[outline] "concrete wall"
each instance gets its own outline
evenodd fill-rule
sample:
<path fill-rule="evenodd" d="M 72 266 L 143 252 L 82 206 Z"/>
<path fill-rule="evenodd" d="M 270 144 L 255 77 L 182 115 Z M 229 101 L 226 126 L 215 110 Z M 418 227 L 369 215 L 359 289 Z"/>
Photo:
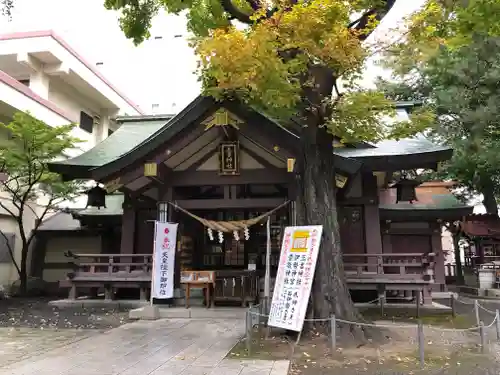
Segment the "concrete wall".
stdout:
<path fill-rule="evenodd" d="M 68 262 L 68 258 L 64 256 L 64 253 L 69 250 L 75 253 L 85 253 L 96 254 L 101 252 L 101 239 L 99 236 L 91 237 L 76 237 L 61 237 L 48 239 L 46 248 L 45 263 L 49 266 L 55 264 L 64 264 Z M 61 280 L 65 279 L 67 273 L 71 270 L 68 268 L 50 268 L 46 267 L 43 272 L 43 280 L 50 283 L 57 283 Z"/>
<path fill-rule="evenodd" d="M 8 213 L 5 209 L 0 207 L 0 230 L 6 233 L 13 233 L 16 237 L 14 247 L 15 262 L 20 266 L 22 251 L 22 243 L 18 224 L 14 217 Z M 35 224 L 36 217 L 40 216 L 43 209 L 43 207 L 32 202 L 29 207 L 24 210 L 23 226 L 25 235 L 28 237 L 32 231 Z M 18 279 L 18 273 L 13 262 L 8 262 L 4 263 L 0 263 L 0 286 L 7 286 Z M 0 199 L 3 205 L 9 210 L 18 216 L 18 212 L 15 206 L 13 205 L 8 193 L 0 191 Z M 29 254 L 27 263 L 28 265 L 28 273 L 31 258 L 31 254 Z"/>

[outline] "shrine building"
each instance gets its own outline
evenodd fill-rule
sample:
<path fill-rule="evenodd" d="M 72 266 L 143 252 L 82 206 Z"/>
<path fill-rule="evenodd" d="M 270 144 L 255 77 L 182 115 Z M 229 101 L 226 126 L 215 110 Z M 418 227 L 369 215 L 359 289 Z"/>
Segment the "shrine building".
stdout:
<path fill-rule="evenodd" d="M 98 181 L 104 189 L 97 187 L 89 195 L 89 207 L 69 213 L 59 213 L 44 222 L 38 230 L 31 275 L 43 279 L 56 290 L 69 291 L 70 298 L 104 291 L 106 298 L 119 298 L 122 289 L 146 300 L 149 293 L 155 219 L 179 223 L 178 243 L 175 265 L 175 296 L 182 299 L 181 270 L 215 271 L 215 303 L 244 303 L 256 301 L 262 295 L 266 253 L 266 219 L 270 216 L 271 246 L 271 276 L 276 275 L 283 229 L 296 223 L 294 183 L 294 162 L 299 149 L 298 124 L 281 124 L 248 106 L 236 101 L 218 102 L 211 98 L 199 96 L 176 116 L 140 116 L 117 118 L 121 126 L 111 136 L 80 156 L 50 164 L 51 171 L 59 173 L 67 180 L 84 179 Z M 423 168 L 437 169 L 437 164 L 451 158 L 452 150 L 432 143 L 423 137 L 395 141 L 385 141 L 375 145 L 363 143 L 334 147 L 339 218 L 347 282 L 354 298 L 365 302 L 378 293 L 408 301 L 418 294 L 426 304 L 432 302 L 432 292 L 445 291 L 444 255 L 441 243 L 441 231 L 443 222 L 459 220 L 473 209 L 462 204 L 449 192 L 449 184 L 438 182 L 419 183 L 407 178 L 394 184 L 393 174 Z M 406 117 L 416 103 L 401 103 L 396 105 L 398 114 Z"/>

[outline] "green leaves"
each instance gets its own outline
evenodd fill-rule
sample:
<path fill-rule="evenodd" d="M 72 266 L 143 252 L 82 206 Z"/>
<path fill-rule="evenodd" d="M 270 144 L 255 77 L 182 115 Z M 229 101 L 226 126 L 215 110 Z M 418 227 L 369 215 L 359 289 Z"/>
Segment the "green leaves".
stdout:
<path fill-rule="evenodd" d="M 452 159 L 443 165 L 442 176 L 459 181 L 469 194 L 484 193 L 486 189 L 493 190 L 494 194 L 500 196 L 500 119 L 500 109 L 498 105 L 500 98 L 500 38 L 487 35 L 474 34 L 469 36 L 470 44 L 460 47 L 441 47 L 439 52 L 420 64 L 414 74 L 401 76 L 403 83 L 379 82 L 379 89 L 386 89 L 391 96 L 398 99 L 405 98 L 422 99 L 428 108 L 434 112 L 436 117 L 436 125 L 432 130 L 432 135 L 436 141 L 450 146 L 455 150 Z M 395 58 L 394 63 L 399 63 Z"/>
<path fill-rule="evenodd" d="M 8 173 L 8 180 L 2 184 L 3 188 L 11 194 L 14 204 L 21 207 L 29 201 L 34 199 L 42 192 L 50 193 L 50 202 L 71 197 L 76 192 L 79 182 L 63 182 L 60 175 L 48 171 L 47 163 L 61 157 L 67 151 L 75 147 L 78 140 L 69 135 L 74 125 L 51 127 L 27 113 L 17 112 L 9 124 L 0 123 L 0 130 L 8 134 L 9 140 L 0 145 L 0 155 L 2 171 Z"/>

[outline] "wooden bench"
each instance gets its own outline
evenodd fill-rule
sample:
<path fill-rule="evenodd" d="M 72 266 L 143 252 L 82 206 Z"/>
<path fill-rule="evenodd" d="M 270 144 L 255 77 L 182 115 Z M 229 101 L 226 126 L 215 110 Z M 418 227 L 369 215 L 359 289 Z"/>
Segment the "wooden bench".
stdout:
<path fill-rule="evenodd" d="M 151 284 L 152 254 L 90 254 L 74 253 L 67 251 L 64 255 L 72 260 L 68 264 L 74 270 L 67 274 L 67 279 L 60 282 L 61 287 L 70 287 L 68 299 L 77 299 L 79 290 L 83 288 L 90 289 L 93 294 L 97 294 L 98 289 L 104 289 L 104 293 L 105 299 L 113 299 L 116 288 L 140 288 L 140 300 L 147 300 Z"/>

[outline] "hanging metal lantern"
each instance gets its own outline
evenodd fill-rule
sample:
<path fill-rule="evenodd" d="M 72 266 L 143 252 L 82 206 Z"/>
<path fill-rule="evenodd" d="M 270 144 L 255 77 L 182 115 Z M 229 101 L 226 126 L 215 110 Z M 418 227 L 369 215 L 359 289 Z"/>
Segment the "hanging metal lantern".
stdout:
<path fill-rule="evenodd" d="M 87 199 L 87 203 L 86 207 L 96 207 L 99 209 L 102 207 L 106 208 L 106 197 L 107 193 L 105 189 L 102 188 L 97 185 L 86 192 L 88 198 Z"/>
<path fill-rule="evenodd" d="M 401 179 L 400 181 L 393 185 L 393 188 L 396 188 L 397 197 L 396 198 L 396 203 L 401 202 L 407 202 L 412 203 L 418 200 L 416 193 L 416 187 L 421 184 L 418 180 Z"/>

